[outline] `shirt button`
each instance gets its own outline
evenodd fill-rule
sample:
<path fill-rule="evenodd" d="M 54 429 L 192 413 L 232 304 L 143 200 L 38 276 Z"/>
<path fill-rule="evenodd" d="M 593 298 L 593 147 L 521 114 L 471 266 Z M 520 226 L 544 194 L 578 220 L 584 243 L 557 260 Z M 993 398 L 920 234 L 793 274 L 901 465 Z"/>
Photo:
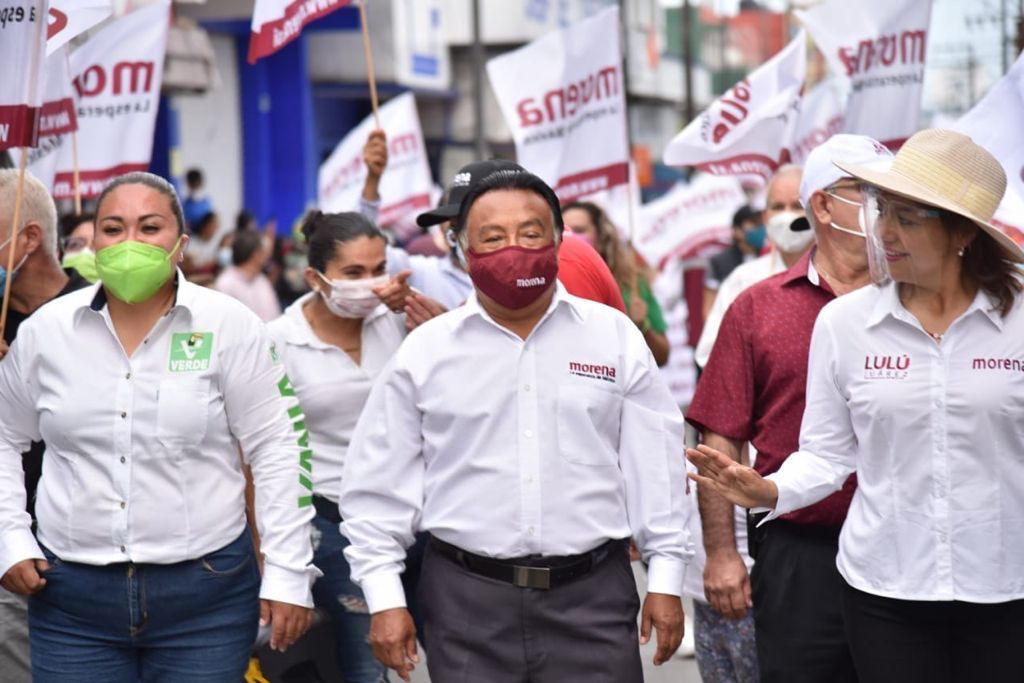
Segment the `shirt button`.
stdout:
<path fill-rule="evenodd" d="M 121 503 L 120 501 L 120 507 L 121 509 L 125 509 L 126 508 L 126 504 L 123 500 Z"/>
<path fill-rule="evenodd" d="M 131 372 L 127 372 L 129 373 L 126 373 L 125 378 L 126 380 L 130 380 L 131 378 Z"/>
<path fill-rule="evenodd" d="M 533 431 L 529 429 L 525 429 L 527 430 L 524 430 L 524 436 L 527 438 L 532 438 L 533 434 Z"/>
<path fill-rule="evenodd" d="M 528 484 L 532 484 L 533 482 L 533 477 L 531 476 L 527 476 L 525 479 L 526 483 Z"/>
<path fill-rule="evenodd" d="M 534 527 L 530 526 L 531 527 L 528 527 L 527 531 L 529 535 L 534 535 Z"/>
<path fill-rule="evenodd" d="M 524 385 L 524 391 L 528 392 L 531 391 L 531 387 L 528 383 L 527 385 Z"/>
<path fill-rule="evenodd" d="M 126 553 L 126 547 L 122 545 L 121 547 L 120 545 L 120 550 L 122 553 Z"/>
<path fill-rule="evenodd" d="M 123 456 L 121 456 L 120 459 L 120 461 L 122 464 L 126 462 L 126 458 Z"/>
<path fill-rule="evenodd" d="M 120 416 L 121 416 L 122 419 L 126 418 L 127 414 L 126 412 L 121 412 Z"/>

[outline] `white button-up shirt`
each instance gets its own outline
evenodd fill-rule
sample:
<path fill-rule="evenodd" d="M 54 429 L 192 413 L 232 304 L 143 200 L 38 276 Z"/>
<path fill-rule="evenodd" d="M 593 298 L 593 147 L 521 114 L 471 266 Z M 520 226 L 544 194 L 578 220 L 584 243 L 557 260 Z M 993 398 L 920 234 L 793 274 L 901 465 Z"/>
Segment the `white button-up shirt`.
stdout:
<path fill-rule="evenodd" d="M 633 536 L 649 566 L 649 591 L 680 595 L 684 563 L 691 554 L 686 528 L 683 420 L 638 329 L 626 316 L 606 306 L 570 296 L 559 283 L 551 306 L 526 341 L 490 319 L 473 294 L 464 306 L 429 321 L 412 332 L 373 388 L 345 462 L 340 504 L 353 578 L 361 583 L 373 613 L 405 604 L 399 577 L 405 552 L 418 528 L 470 552 L 501 559 L 531 555 L 560 556 L 586 552 L 610 539 Z"/>
<path fill-rule="evenodd" d="M 383 303 L 363 320 L 360 364 L 356 364 L 349 355 L 334 345 L 324 342 L 315 334 L 303 312 L 303 306 L 319 293 L 310 292 L 292 304 L 280 318 L 268 324 L 267 329 L 279 352 L 305 414 L 313 453 L 313 486 L 315 493 L 337 502 L 345 456 L 356 425 L 374 381 L 389 361 L 405 337 L 404 316 L 392 313 Z"/>
<path fill-rule="evenodd" d="M 99 284 L 59 298 L 41 308 L 20 327 L 18 338 L 0 367 L 0 575 L 21 560 L 43 557 L 29 527 L 20 455 L 34 439 L 47 444 L 36 503 L 39 541 L 64 560 L 96 565 L 126 562 L 166 564 L 199 558 L 231 543 L 246 529 L 244 486 L 238 447 L 251 467 L 258 492 L 256 509 L 265 560 L 261 597 L 311 607 L 310 585 L 319 573 L 312 565 L 309 524 L 313 514 L 309 478 L 310 458 L 301 409 L 259 319 L 232 297 L 188 283 L 179 272 L 176 302 L 129 358 L 118 340 Z"/>
<path fill-rule="evenodd" d="M 1002 318 L 982 291 L 937 344 L 899 301 L 896 285 L 864 288 L 829 303 L 818 317 L 811 344 L 807 400 L 799 448 L 771 478 L 779 487 L 775 516 L 808 505 L 839 489 L 849 474 L 857 471 L 858 487 L 841 534 L 837 568 L 851 586 L 868 593 L 900 599 L 992 603 L 1024 598 L 1024 310 L 1020 297 L 1008 317 Z"/>

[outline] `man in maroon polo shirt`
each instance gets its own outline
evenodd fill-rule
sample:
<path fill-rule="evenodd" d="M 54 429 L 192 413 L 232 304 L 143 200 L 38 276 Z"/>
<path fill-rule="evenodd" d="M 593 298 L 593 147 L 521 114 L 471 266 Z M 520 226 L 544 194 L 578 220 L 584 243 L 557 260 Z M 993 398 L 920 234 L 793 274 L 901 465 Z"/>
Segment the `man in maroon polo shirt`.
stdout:
<path fill-rule="evenodd" d="M 756 469 L 763 475 L 776 471 L 788 455 L 798 449 L 800 424 L 804 407 L 810 337 L 818 311 L 833 298 L 869 283 L 866 245 L 858 224 L 859 185 L 831 163 L 833 158 L 885 163 L 891 155 L 876 141 L 860 136 L 836 135 L 808 156 L 799 193 L 808 218 L 798 220 L 793 227 L 814 229 L 818 244 L 790 269 L 746 289 L 729 308 L 686 417 L 703 433 L 704 442 L 738 460 L 743 443 L 749 441 L 757 450 Z M 735 546 L 732 505 L 712 491 L 698 490 L 706 550 L 705 589 L 711 605 L 726 616 L 741 617 L 752 604 L 761 677 L 764 683 L 841 683 L 857 680 L 844 635 L 839 600 L 842 582 L 835 565 L 839 532 L 855 486 L 852 476 L 841 491 L 821 502 L 751 531 L 750 542 L 755 564 L 750 578 Z"/>

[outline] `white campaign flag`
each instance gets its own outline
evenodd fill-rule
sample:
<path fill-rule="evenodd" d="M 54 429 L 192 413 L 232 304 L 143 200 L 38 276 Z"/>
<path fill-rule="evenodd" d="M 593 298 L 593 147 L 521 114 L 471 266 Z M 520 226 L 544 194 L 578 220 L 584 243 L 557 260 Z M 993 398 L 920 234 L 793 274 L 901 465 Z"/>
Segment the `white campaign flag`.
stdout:
<path fill-rule="evenodd" d="M 515 142 L 518 163 L 547 182 L 564 202 L 627 183 L 629 154 L 627 139 L 626 109 L 618 8 L 611 7 L 563 30 L 550 33 L 518 49 L 487 61 L 487 70 L 492 87 Z"/>
<path fill-rule="evenodd" d="M 168 2 L 158 2 L 134 11 L 105 26 L 70 55 L 71 74 L 78 99 L 78 139 L 81 193 L 84 198 L 96 196 L 110 179 L 129 171 L 148 170 L 161 88 L 166 39 L 170 16 Z M 60 159 L 53 189 L 55 199 L 73 197 L 73 158 L 70 144 L 61 144 Z"/>
<path fill-rule="evenodd" d="M 250 64 L 277 51 L 299 36 L 305 25 L 342 7 L 352 4 L 352 0 L 255 0 L 253 12 L 248 58 Z"/>
<path fill-rule="evenodd" d="M 892 148 L 897 148 L 918 129 L 920 107 L 925 68 L 925 55 L 932 0 L 828 0 L 809 9 L 793 12 L 808 30 L 834 72 L 850 80 L 850 94 L 845 113 L 845 132 L 869 136 Z"/>
<path fill-rule="evenodd" d="M 834 77 L 820 82 L 802 97 L 798 114 L 794 119 L 794 128 L 789 137 L 790 160 L 794 163 L 802 165 L 811 151 L 835 134 L 842 132 L 845 120 L 844 115 L 846 96 L 841 83 Z"/>
<path fill-rule="evenodd" d="M 676 166 L 694 166 L 714 175 L 757 176 L 766 181 L 782 162 L 798 108 L 806 70 L 806 48 L 804 31 L 800 31 L 785 48 L 730 89 L 688 125 L 667 146 L 664 155 L 665 163 Z"/>
<path fill-rule="evenodd" d="M 1024 54 L 1022 54 L 1006 75 L 995 84 L 978 104 L 953 124 L 952 128 L 970 137 L 977 144 L 985 148 L 999 160 L 1007 175 L 1007 191 L 995 218 L 1013 239 L 1019 243 L 1024 242 Z"/>
<path fill-rule="evenodd" d="M 46 27 L 46 0 L 16 0 L 0 4 L 0 64 L 4 73 L 0 78 L 0 151 L 16 147 L 34 147 L 38 142 L 40 113 L 44 96 L 43 82 Z"/>
<path fill-rule="evenodd" d="M 70 72 L 68 49 L 65 47 L 46 58 L 46 81 L 40 119 L 40 138 L 37 148 L 25 150 L 28 155 L 27 163 L 29 171 L 52 192 L 60 158 L 61 149 L 66 145 L 71 145 L 70 133 L 78 129 L 75 97 Z"/>
<path fill-rule="evenodd" d="M 709 244 L 730 244 L 732 217 L 736 210 L 748 202 L 738 178 L 701 175 L 688 185 L 678 185 L 660 198 L 642 206 L 638 233 L 634 236 L 633 245 L 649 264 L 659 269 L 666 263 L 675 260 L 686 260 L 699 254 Z"/>
<path fill-rule="evenodd" d="M 401 219 L 404 215 L 430 207 L 433 184 L 414 96 L 410 93 L 404 93 L 379 108 L 381 126 L 388 136 L 388 167 L 381 180 L 379 191 L 381 196 L 380 225 L 387 225 Z M 318 203 L 321 210 L 327 212 L 353 211 L 358 210 L 359 200 L 367 173 L 363 157 L 364 144 L 376 125 L 371 114 L 345 136 L 318 171 Z"/>
<path fill-rule="evenodd" d="M 111 0 L 50 0 L 49 9 L 47 43 L 46 48 L 48 56 L 52 55 L 60 48 L 77 36 L 91 28 L 112 14 L 112 7 Z"/>

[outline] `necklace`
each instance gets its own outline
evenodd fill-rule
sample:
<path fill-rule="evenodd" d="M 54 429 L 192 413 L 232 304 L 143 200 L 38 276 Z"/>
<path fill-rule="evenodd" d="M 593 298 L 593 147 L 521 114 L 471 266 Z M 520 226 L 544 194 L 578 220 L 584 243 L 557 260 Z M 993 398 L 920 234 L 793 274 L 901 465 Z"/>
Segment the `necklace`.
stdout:
<path fill-rule="evenodd" d="M 924 331 L 937 343 L 941 343 L 943 336 L 943 334 L 938 333 L 934 333 L 927 330 Z"/>

